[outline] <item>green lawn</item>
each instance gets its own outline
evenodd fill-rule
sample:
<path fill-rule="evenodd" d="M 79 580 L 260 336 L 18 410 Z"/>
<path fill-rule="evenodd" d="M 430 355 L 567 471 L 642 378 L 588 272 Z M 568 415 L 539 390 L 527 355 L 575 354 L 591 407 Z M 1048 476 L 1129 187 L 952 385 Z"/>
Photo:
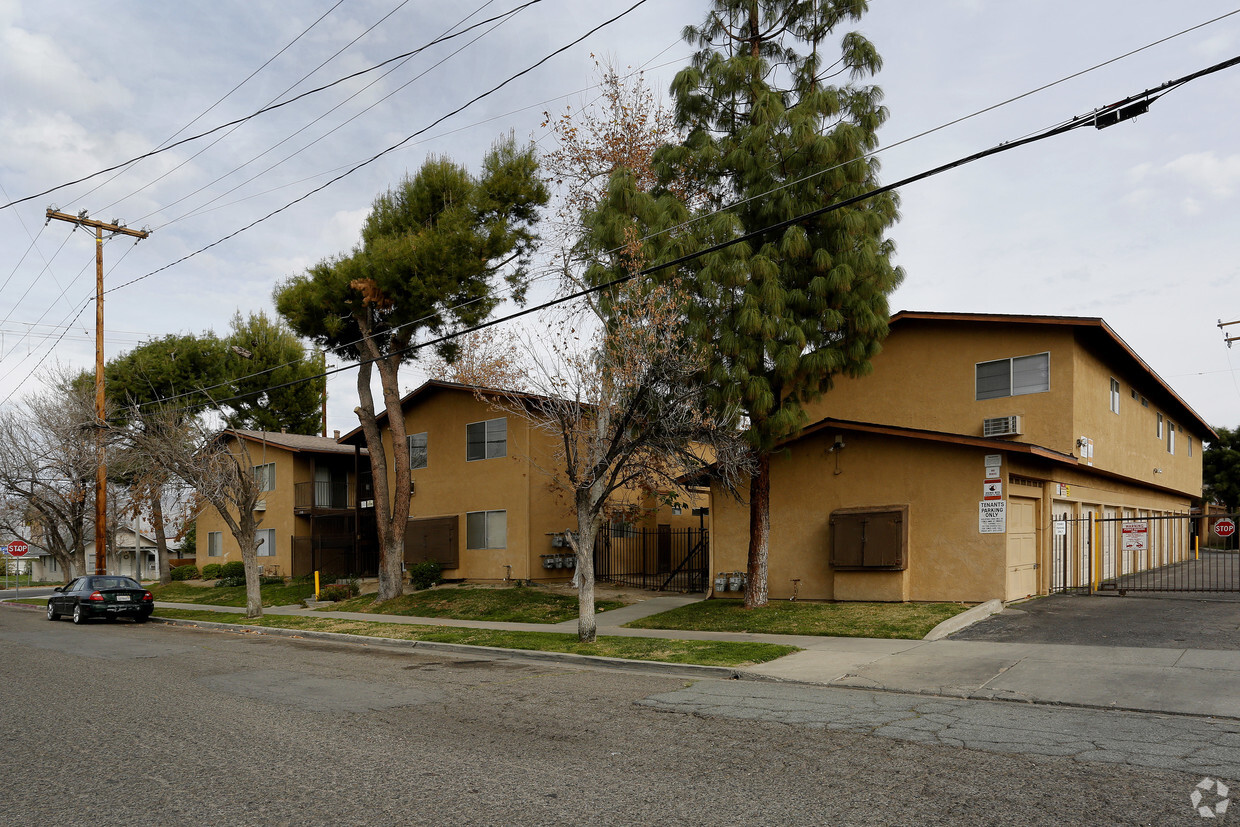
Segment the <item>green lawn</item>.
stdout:
<path fill-rule="evenodd" d="M 530 587 L 487 588 L 466 586 L 445 586 L 416 592 L 376 604 L 373 595 L 365 595 L 335 604 L 319 611 L 345 611 L 419 617 L 436 617 L 503 622 L 555 623 L 573 619 L 578 615 L 577 598 Z M 620 601 L 596 601 L 596 612 L 622 607 Z"/>
<path fill-rule="evenodd" d="M 594 644 L 582 644 L 575 635 L 537 632 L 508 632 L 495 630 L 424 626 L 318 617 L 271 615 L 252 620 L 238 614 L 205 611 L 156 608 L 156 616 L 206 622 L 224 622 L 257 626 L 341 633 L 369 637 L 430 641 L 514 649 L 546 651 L 673 663 L 725 666 L 739 666 L 765 662 L 798 651 L 797 647 L 771 644 L 673 640 L 652 638 L 599 637 Z"/>
<path fill-rule="evenodd" d="M 700 602 L 631 622 L 625 626 L 635 628 L 881 638 L 921 639 L 940 622 L 966 610 L 970 606 L 953 603 L 823 603 L 774 601 L 759 609 L 745 610 L 739 600 L 714 599 Z"/>
<path fill-rule="evenodd" d="M 197 586 L 179 582 L 173 582 L 162 586 L 154 585 L 149 588 L 157 602 L 189 603 L 235 607 L 244 607 L 246 603 L 245 586 L 219 588 L 211 586 Z M 262 605 L 266 607 L 298 604 L 314 593 L 313 585 L 305 583 L 292 583 L 280 585 L 261 585 Z"/>

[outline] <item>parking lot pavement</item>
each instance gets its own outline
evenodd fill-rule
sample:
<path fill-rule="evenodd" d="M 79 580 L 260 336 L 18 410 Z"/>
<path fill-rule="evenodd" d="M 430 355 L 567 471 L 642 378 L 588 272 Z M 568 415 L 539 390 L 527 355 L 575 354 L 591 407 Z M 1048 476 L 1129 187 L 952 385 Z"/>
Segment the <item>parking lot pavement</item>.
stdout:
<path fill-rule="evenodd" d="M 1164 596 L 1130 595 L 1122 597 L 1114 594 L 1090 595 L 1059 594 L 1035 599 L 1008 607 L 1001 612 L 951 636 L 952 640 L 1034 643 L 1179 649 L 1180 648 L 1240 651 L 1240 595 L 1180 594 L 1171 593 Z"/>

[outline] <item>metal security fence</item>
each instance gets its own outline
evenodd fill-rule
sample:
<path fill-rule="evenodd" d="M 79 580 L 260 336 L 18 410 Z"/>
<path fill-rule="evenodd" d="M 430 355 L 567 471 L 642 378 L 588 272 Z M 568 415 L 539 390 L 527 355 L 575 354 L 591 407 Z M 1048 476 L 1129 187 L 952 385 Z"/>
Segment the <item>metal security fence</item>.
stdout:
<path fill-rule="evenodd" d="M 1129 513 L 1117 516 L 1075 518 L 1054 515 L 1050 592 L 1082 591 L 1155 592 L 1240 592 L 1240 552 L 1237 548 L 1236 515 L 1214 515 L 1204 520 L 1187 514 L 1148 515 Z M 1201 538 L 1196 533 L 1203 522 L 1209 526 Z"/>
<path fill-rule="evenodd" d="M 708 533 L 706 529 L 693 528 L 645 530 L 603 525 L 594 545 L 595 579 L 642 589 L 694 592 L 705 591 L 708 583 Z"/>

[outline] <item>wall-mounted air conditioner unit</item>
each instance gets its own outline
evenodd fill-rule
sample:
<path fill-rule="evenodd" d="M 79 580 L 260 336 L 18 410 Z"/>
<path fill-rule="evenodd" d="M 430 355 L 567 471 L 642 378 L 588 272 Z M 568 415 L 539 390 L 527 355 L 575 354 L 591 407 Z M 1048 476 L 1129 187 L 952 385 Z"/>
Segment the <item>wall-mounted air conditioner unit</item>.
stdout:
<path fill-rule="evenodd" d="M 254 508 L 254 512 L 265 512 L 267 507 L 265 499 L 256 501 Z"/>
<path fill-rule="evenodd" d="M 983 419 L 983 437 L 1011 436 L 1023 434 L 1021 416 L 1010 416 L 987 418 Z"/>

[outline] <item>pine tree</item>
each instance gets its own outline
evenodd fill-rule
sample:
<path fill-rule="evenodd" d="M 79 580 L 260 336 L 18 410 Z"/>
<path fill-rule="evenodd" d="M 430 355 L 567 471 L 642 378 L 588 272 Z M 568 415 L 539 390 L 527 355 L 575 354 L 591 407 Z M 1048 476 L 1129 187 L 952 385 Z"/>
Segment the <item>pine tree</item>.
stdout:
<path fill-rule="evenodd" d="M 702 244 L 755 233 L 754 238 L 701 259 L 690 276 L 679 275 L 696 295 L 688 310 L 687 329 L 713 356 L 704 377 L 718 409 L 739 408 L 747 420 L 746 436 L 757 466 L 750 482 L 751 521 L 746 606 L 757 607 L 767 602 L 770 458 L 780 441 L 805 425 L 804 406 L 830 389 L 834 375 L 864 375 L 887 332 L 888 296 L 904 275 L 890 260 L 895 245 L 883 234 L 897 219 L 897 198 L 889 193 L 773 231 L 765 228 L 876 188 L 879 162 L 866 156 L 878 146 L 877 131 L 886 118 L 879 87 L 864 83 L 882 66 L 874 46 L 858 32 L 843 33 L 835 58 L 829 42 L 838 26 L 856 23 L 868 8 L 865 0 L 715 0 L 703 26 L 686 28 L 686 38 L 698 48 L 689 66 L 676 75 L 672 88 L 677 126 L 687 134 L 682 143 L 662 149 L 655 158 L 663 188 L 670 194 L 695 181 L 690 209 L 700 217 L 693 230 Z"/>

